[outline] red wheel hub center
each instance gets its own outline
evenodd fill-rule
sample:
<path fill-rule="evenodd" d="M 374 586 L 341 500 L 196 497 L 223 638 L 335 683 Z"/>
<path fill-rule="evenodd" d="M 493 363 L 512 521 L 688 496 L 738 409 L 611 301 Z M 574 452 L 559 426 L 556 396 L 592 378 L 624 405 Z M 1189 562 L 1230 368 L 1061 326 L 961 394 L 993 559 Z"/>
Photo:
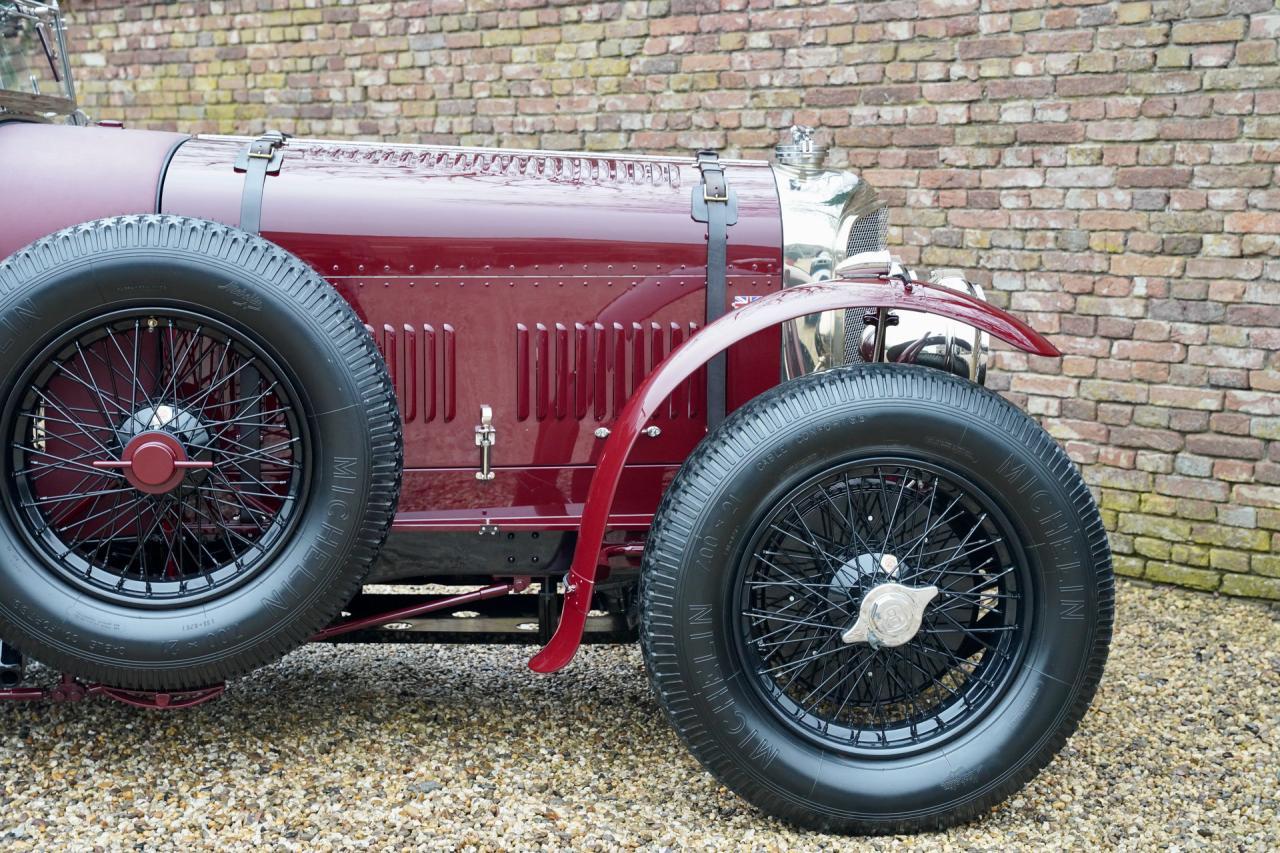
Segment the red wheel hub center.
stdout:
<path fill-rule="evenodd" d="M 213 467 L 211 462 L 190 460 L 182 444 L 171 433 L 152 431 L 137 435 L 128 442 L 119 461 L 94 461 L 93 466 L 100 469 L 115 468 L 121 469 L 125 478 L 138 490 L 151 494 L 162 494 L 170 492 L 181 483 L 189 469 Z"/>

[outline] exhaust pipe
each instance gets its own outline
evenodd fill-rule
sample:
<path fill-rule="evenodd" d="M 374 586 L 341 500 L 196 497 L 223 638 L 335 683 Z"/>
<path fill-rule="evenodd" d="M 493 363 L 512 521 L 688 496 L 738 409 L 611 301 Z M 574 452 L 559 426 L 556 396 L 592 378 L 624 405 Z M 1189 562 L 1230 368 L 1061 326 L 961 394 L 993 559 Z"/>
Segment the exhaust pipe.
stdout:
<path fill-rule="evenodd" d="M 0 688 L 8 689 L 16 687 L 22 683 L 24 676 L 24 659 L 20 651 L 10 644 L 0 642 Z"/>

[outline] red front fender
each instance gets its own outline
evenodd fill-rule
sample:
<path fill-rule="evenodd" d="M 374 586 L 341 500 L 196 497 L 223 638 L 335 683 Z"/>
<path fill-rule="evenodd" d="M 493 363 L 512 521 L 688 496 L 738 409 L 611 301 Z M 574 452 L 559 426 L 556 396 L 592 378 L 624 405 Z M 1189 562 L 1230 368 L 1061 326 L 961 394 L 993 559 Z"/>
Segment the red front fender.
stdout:
<path fill-rule="evenodd" d="M 566 584 L 566 602 L 557 630 L 551 641 L 530 660 L 529 667 L 538 672 L 555 672 L 568 664 L 578 649 L 590 606 L 606 524 L 623 467 L 642 428 L 675 388 L 716 354 L 756 332 L 796 318 L 825 311 L 854 308 L 883 308 L 925 312 L 964 322 L 1030 354 L 1053 357 L 1061 354 L 1047 339 L 1016 318 L 980 300 L 952 290 L 926 283 L 880 279 L 868 280 L 837 280 L 785 289 L 729 313 L 709 325 L 678 347 L 652 372 L 626 403 L 605 443 L 590 485 L 574 556 Z"/>

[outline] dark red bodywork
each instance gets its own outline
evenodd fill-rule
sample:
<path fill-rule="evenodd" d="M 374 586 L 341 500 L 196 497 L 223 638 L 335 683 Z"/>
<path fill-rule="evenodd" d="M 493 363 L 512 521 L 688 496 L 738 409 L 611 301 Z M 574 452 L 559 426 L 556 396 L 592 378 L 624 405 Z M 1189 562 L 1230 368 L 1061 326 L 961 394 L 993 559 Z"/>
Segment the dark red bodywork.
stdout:
<path fill-rule="evenodd" d="M 405 476 L 397 529 L 473 530 L 484 522 L 525 530 L 576 530 L 601 442 L 593 433 L 612 422 L 633 391 L 663 358 L 704 324 L 705 226 L 689 217 L 690 193 L 700 180 L 692 159 L 507 152 L 348 143 L 291 141 L 279 175 L 268 176 L 263 205 L 262 235 L 304 259 L 335 286 L 372 330 L 395 382 L 405 423 Z M 9 124 L 0 126 L 0 157 L 11 163 L 19 150 L 43 151 L 38 167 L 6 179 L 7 202 L 0 211 L 0 257 L 60 228 L 112 214 L 164 212 L 237 224 L 244 177 L 231 166 L 246 141 L 113 129 Z M 627 467 L 611 526 L 645 528 L 665 486 L 706 430 L 701 372 L 682 386 L 653 420 L 662 435 L 639 443 Z M 782 228 L 772 173 L 764 162 L 730 165 L 728 175 L 740 201 L 739 221 L 730 231 L 728 297 L 761 297 L 780 288 Z M 729 353 L 728 402 L 730 410 L 775 384 L 780 377 L 778 332 L 774 328 Z M 498 437 L 493 453 L 495 480 L 478 482 L 474 429 L 483 403 L 492 406 Z M 49 174 L 62 174 L 58 187 L 79 187 L 83 195 L 48 199 L 41 189 Z M 42 199 L 35 217 L 24 198 Z"/>
<path fill-rule="evenodd" d="M 398 528 L 474 530 L 480 523 L 500 523 L 506 529 L 575 529 L 600 446 L 594 430 L 611 422 L 646 374 L 704 321 L 705 227 L 689 217 L 690 190 L 700 182 L 692 161 L 291 141 L 279 176 L 268 177 L 263 206 L 263 235 L 310 263 L 340 291 L 375 335 L 396 384 L 405 425 L 405 474 Z M 765 164 L 744 164 L 731 171 L 742 208 L 730 247 L 729 295 L 766 295 L 780 286 L 782 232 L 772 174 Z M 655 420 L 663 434 L 639 446 L 626 471 L 625 501 L 616 508 L 618 526 L 646 526 L 663 488 L 705 431 L 702 395 L 696 377 Z M 161 211 L 235 223 L 244 178 L 229 167 L 245 140 L 199 138 L 182 145 L 169 167 Z M 776 383 L 779 376 L 779 346 L 774 332 L 729 357 L 729 405 L 736 406 Z M 492 454 L 497 477 L 478 482 L 474 429 L 485 404 L 492 406 L 498 439 Z"/>
<path fill-rule="evenodd" d="M 924 311 L 963 321 L 1030 353 L 1057 355 L 1051 343 L 1015 319 L 977 299 L 922 283 L 884 280 L 838 281 L 783 290 L 782 227 L 774 174 L 766 163 L 728 162 L 725 174 L 738 199 L 738 220 L 729 230 L 726 308 L 741 305 L 705 332 L 706 226 L 690 217 L 690 202 L 701 181 L 693 159 L 528 152 L 293 140 L 286 146 L 280 174 L 267 176 L 262 211 L 262 235 L 309 263 L 345 297 L 375 337 L 396 388 L 405 428 L 404 486 L 395 528 L 401 531 L 578 531 L 560 631 L 532 664 L 540 672 L 562 668 L 578 645 L 599 566 L 611 557 L 603 542 L 608 530 L 631 531 L 640 541 L 671 478 L 706 432 L 704 364 L 727 347 L 728 409 L 739 406 L 781 381 L 779 323 L 807 314 L 862 306 Z M 117 214 L 170 213 L 237 225 L 245 177 L 232 166 L 248 140 L 0 122 L 0 160 L 30 167 L 7 171 L 0 214 L 0 258 L 61 228 Z M 480 457 L 475 438 L 482 406 L 491 406 L 498 439 L 493 449 L 494 480 L 477 480 Z M 78 193 L 45 191 L 51 173 Z M 658 427 L 656 435 L 641 437 L 645 425 Z"/>
<path fill-rule="evenodd" d="M 188 137 L 182 134 L 158 132 L 134 132 L 108 128 L 36 124 L 12 120 L 0 123 L 0 162 L 5 180 L 0 184 L 0 257 L 6 257 L 21 247 L 66 227 L 109 216 L 156 212 L 160 200 L 161 184 L 169 157 Z"/>

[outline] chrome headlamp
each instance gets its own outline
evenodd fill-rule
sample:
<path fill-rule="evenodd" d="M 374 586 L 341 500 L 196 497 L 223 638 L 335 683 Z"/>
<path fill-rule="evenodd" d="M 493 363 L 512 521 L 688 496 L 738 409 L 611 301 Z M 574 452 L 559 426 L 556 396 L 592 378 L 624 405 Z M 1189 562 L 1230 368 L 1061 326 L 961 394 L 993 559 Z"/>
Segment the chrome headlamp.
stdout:
<path fill-rule="evenodd" d="M 862 328 L 855 341 L 852 334 L 846 336 L 847 347 L 857 347 L 846 352 L 846 363 L 879 362 L 914 364 L 936 368 L 984 385 L 989 354 L 989 334 L 955 320 L 921 312 L 887 311 L 865 311 L 860 319 Z M 885 252 L 865 254 L 882 256 L 878 258 L 854 257 L 837 269 L 837 275 L 845 278 L 871 274 L 886 274 L 891 277 L 903 276 L 913 279 L 912 275 Z M 930 284 L 960 292 L 985 301 L 983 288 L 968 281 L 959 269 L 937 269 L 930 276 Z M 885 327 L 882 335 L 879 329 L 882 321 Z"/>

